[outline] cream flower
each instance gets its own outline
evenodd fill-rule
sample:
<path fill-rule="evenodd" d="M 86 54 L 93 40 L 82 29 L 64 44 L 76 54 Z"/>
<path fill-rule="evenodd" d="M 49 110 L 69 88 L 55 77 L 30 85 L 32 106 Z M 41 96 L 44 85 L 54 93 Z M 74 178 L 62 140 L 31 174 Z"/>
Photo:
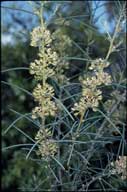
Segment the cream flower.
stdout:
<path fill-rule="evenodd" d="M 55 142 L 54 143 L 52 139 L 51 141 L 52 134 L 51 131 L 50 131 L 47 129 L 40 129 L 37 134 L 35 138 L 35 140 L 39 143 L 38 146 L 39 144 L 39 149 L 38 154 L 41 155 L 42 158 L 53 156 L 54 156 L 57 151 L 57 146 Z"/>
<path fill-rule="evenodd" d="M 38 84 L 36 88 L 35 88 L 33 92 L 33 97 L 34 95 L 35 100 L 40 102 L 45 99 L 48 98 L 52 98 L 54 95 L 54 90 L 52 86 L 46 83 L 45 84 L 43 87 L 41 84 Z"/>
<path fill-rule="evenodd" d="M 50 36 L 50 31 L 48 30 L 44 27 L 37 26 L 39 27 L 34 28 L 32 32 L 31 33 L 31 44 L 30 45 L 35 47 L 39 47 L 43 45 L 41 44 L 44 43 L 44 45 L 47 45 L 51 43 L 52 41 L 51 37 Z"/>

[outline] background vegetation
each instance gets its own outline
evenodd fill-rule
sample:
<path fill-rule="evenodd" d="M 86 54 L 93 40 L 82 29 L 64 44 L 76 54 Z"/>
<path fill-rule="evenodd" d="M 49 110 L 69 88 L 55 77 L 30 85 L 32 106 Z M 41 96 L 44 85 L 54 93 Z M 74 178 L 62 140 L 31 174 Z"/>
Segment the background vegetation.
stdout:
<path fill-rule="evenodd" d="M 103 113 L 101 115 L 88 110 L 88 121 L 84 123 L 82 128 L 85 127 L 86 132 L 82 134 L 80 141 L 84 141 L 88 142 L 93 139 L 97 134 L 96 130 L 102 123 L 106 119 L 108 110 L 110 111 L 111 106 L 115 107 L 115 111 L 110 116 L 104 127 L 104 133 L 100 139 L 102 142 L 95 144 L 94 151 L 91 156 L 90 161 L 91 166 L 88 167 L 84 166 L 83 155 L 82 151 L 88 150 L 84 145 L 77 145 L 77 147 L 69 167 L 66 166 L 69 150 L 67 150 L 68 146 L 65 144 L 61 146 L 63 156 L 60 163 L 66 168 L 64 172 L 57 162 L 53 161 L 50 168 L 45 162 L 35 155 L 34 150 L 28 157 L 28 153 L 33 143 L 34 138 L 38 130 L 39 125 L 39 121 L 33 121 L 31 117 L 31 112 L 35 104 L 31 95 L 32 91 L 35 86 L 35 82 L 29 72 L 29 64 L 36 58 L 37 50 L 30 46 L 30 38 L 29 34 L 33 27 L 37 26 L 39 21 L 30 9 L 28 2 L 18 2 L 22 3 L 19 8 L 17 1 L 12 4 L 2 2 L 2 96 L 2 186 L 2 190 L 7 191 L 40 191 L 49 190 L 54 191 L 75 190 L 96 191 L 123 191 L 127 188 L 125 179 L 121 179 L 120 175 L 109 174 L 109 162 L 114 161 L 120 156 L 127 156 L 126 141 L 125 135 L 127 135 L 126 124 L 126 101 L 125 97 L 126 81 L 126 61 L 125 30 L 124 24 L 125 18 L 123 18 L 122 29 L 115 40 L 115 44 L 120 43 L 117 51 L 111 54 L 110 59 L 111 65 L 108 70 L 112 77 L 113 81 L 112 86 L 103 87 L 104 95 L 103 103 L 101 103 L 100 109 Z M 56 33 L 57 39 L 56 46 L 69 63 L 69 68 L 65 73 L 70 80 L 73 86 L 63 89 L 62 97 L 65 106 L 68 110 L 78 98 L 73 95 L 80 95 L 81 88 L 78 84 L 78 77 L 82 74 L 87 72 L 88 59 L 104 58 L 109 48 L 109 43 L 106 31 L 101 32 L 102 28 L 104 29 L 104 23 L 106 19 L 109 27 L 111 37 L 114 31 L 118 15 L 120 14 L 126 1 L 54 1 L 47 2 L 44 8 L 44 17 L 49 30 Z M 54 131 L 58 126 L 60 129 L 60 133 L 62 137 L 68 133 L 71 128 L 75 129 L 77 125 L 78 119 L 76 119 L 74 124 L 64 109 L 62 117 L 57 118 L 61 121 L 55 128 L 56 118 L 54 121 Z M 64 35 L 70 38 L 71 42 L 65 41 Z M 62 176 L 62 184 L 57 181 Z M 56 93 L 60 91 L 56 84 Z M 35 4 L 36 7 L 40 6 L 38 1 Z M 101 17 L 103 19 L 102 23 L 99 23 Z M 30 11 L 24 13 L 23 9 Z M 11 9 L 6 8 L 11 6 Z M 102 16 L 105 12 L 105 17 Z M 7 43 L 7 38 L 10 39 Z"/>

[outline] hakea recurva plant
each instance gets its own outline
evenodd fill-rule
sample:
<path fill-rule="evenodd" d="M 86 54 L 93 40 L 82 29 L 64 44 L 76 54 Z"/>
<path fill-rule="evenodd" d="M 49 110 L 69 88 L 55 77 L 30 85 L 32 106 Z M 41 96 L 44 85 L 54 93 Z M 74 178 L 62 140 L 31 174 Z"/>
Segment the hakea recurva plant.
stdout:
<path fill-rule="evenodd" d="M 39 82 L 33 92 L 33 95 L 38 104 L 39 105 L 34 108 L 32 117 L 34 118 L 40 117 L 42 121 L 42 127 L 37 134 L 36 139 L 38 143 L 39 147 L 39 151 L 42 157 L 47 156 L 52 156 L 56 153 L 57 149 L 57 145 L 51 138 L 51 132 L 45 129 L 45 118 L 48 116 L 55 116 L 58 108 L 53 100 L 54 96 L 54 88 L 48 83 L 48 79 L 51 78 L 57 79 L 59 83 L 65 81 L 64 74 L 64 70 L 69 67 L 67 63 L 59 57 L 58 52 L 54 51 L 53 41 L 53 37 L 50 32 L 47 28 L 45 23 L 44 23 L 42 15 L 44 2 L 42 2 L 39 13 L 37 10 L 36 14 L 40 17 L 41 25 L 33 29 L 31 33 L 31 46 L 37 47 L 39 48 L 38 59 L 31 63 L 30 68 L 30 74 L 34 75 L 35 79 Z M 111 39 L 109 49 L 105 59 L 99 58 L 91 61 L 91 65 L 88 67 L 91 72 L 87 76 L 81 77 L 79 79 L 81 83 L 82 89 L 81 97 L 79 102 L 75 103 L 72 110 L 76 116 L 80 116 L 80 122 L 77 130 L 79 130 L 81 124 L 83 120 L 84 115 L 87 109 L 91 108 L 94 112 L 98 110 L 99 104 L 102 99 L 102 92 L 100 89 L 100 85 L 107 85 L 111 83 L 111 77 L 104 69 L 108 67 L 110 63 L 108 61 L 109 56 L 113 52 L 114 48 L 113 44 L 114 42 L 121 19 L 120 15 L 112 40 Z M 61 50 L 61 54 L 63 58 L 63 55 Z M 46 151 L 45 144 L 47 148 Z"/>
<path fill-rule="evenodd" d="M 34 75 L 35 79 L 42 83 L 38 83 L 33 92 L 34 99 L 40 104 L 34 108 L 32 117 L 34 118 L 40 117 L 42 120 L 42 127 L 37 134 L 36 139 L 38 143 L 39 147 L 39 152 L 42 157 L 47 156 L 51 156 L 56 153 L 57 147 L 55 143 L 50 140 L 51 136 L 51 131 L 49 134 L 49 131 L 44 129 L 45 121 L 45 117 L 50 116 L 55 116 L 57 111 L 57 107 L 55 103 L 52 99 L 54 96 L 54 90 L 52 86 L 48 84 L 47 80 L 55 75 L 55 71 L 57 71 L 57 65 L 59 62 L 58 54 L 52 49 L 52 40 L 51 36 L 50 31 L 46 29 L 46 25 L 44 23 L 41 18 L 41 26 L 37 27 L 32 31 L 31 36 L 31 46 L 38 47 L 39 49 L 39 59 L 31 63 L 30 68 L 30 74 Z M 103 84 L 107 85 L 111 82 L 111 78 L 108 73 L 104 72 L 104 68 L 109 67 L 109 62 L 100 58 L 92 61 L 91 66 L 90 64 L 89 70 L 94 70 L 94 75 L 84 78 L 79 77 L 82 85 L 82 94 L 79 103 L 75 103 L 72 109 L 75 115 L 79 115 L 83 118 L 84 114 L 88 108 L 92 108 L 96 112 L 100 100 L 102 100 L 102 91 L 97 87 Z"/>

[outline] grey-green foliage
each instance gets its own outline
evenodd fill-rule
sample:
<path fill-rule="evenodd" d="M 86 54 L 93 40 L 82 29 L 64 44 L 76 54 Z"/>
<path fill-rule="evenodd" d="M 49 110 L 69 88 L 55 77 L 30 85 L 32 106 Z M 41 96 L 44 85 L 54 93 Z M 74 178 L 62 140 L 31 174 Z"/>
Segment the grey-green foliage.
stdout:
<path fill-rule="evenodd" d="M 79 124 L 79 119 L 74 117 L 70 110 L 74 102 L 80 98 L 81 91 L 81 87 L 78 79 L 79 75 L 86 74 L 88 70 L 89 61 L 92 59 L 105 56 L 107 52 L 109 45 L 106 34 L 100 34 L 93 22 L 92 17 L 92 9 L 91 2 L 85 1 L 79 2 L 54 2 L 45 4 L 45 12 L 49 12 L 54 15 L 48 23 L 48 27 L 52 33 L 55 31 L 57 35 L 58 41 L 56 44 L 59 49 L 62 44 L 60 35 L 66 35 L 71 38 L 73 44 L 69 47 L 66 43 L 64 46 L 63 54 L 70 64 L 70 68 L 65 72 L 70 79 L 71 84 L 61 87 L 55 82 L 51 81 L 55 88 L 56 100 L 60 99 L 59 104 L 62 112 L 54 119 L 48 118 L 45 126 L 52 130 L 54 139 L 56 139 L 60 150 L 58 154 L 48 163 L 37 156 L 35 152 L 37 148 L 33 141 L 41 122 L 32 120 L 29 114 L 34 105 L 33 99 L 30 95 L 31 93 L 36 82 L 34 82 L 27 69 L 21 69 L 21 67 L 29 68 L 29 64 L 36 56 L 36 50 L 29 47 L 29 42 L 23 43 L 17 41 L 16 45 L 12 46 L 7 45 L 2 47 L 2 60 L 3 80 L 2 90 L 3 94 L 2 103 L 3 104 L 2 111 L 3 118 L 2 122 L 3 128 L 3 159 L 2 163 L 3 167 L 3 174 L 2 185 L 3 189 L 18 188 L 22 191 L 36 191 L 43 190 L 62 191 L 66 190 L 75 191 L 106 190 L 118 191 L 119 187 L 124 187 L 125 183 L 121 180 L 119 175 L 113 175 L 111 172 L 110 162 L 120 155 L 126 155 L 125 142 L 125 99 L 124 95 L 125 89 L 125 52 L 124 37 L 122 34 L 118 36 L 123 41 L 120 52 L 113 53 L 110 58 L 111 68 L 108 69 L 112 75 L 113 81 L 112 86 L 101 87 L 104 90 L 103 101 L 100 105 L 100 111 L 94 113 L 89 109 L 85 116 L 85 120 L 80 127 L 80 134 L 75 141 L 74 148 L 72 148 L 76 130 Z M 53 4 L 60 5 L 57 12 L 54 14 Z M 98 129 L 103 125 L 103 132 L 98 136 Z M 112 114 L 108 113 L 109 108 L 114 109 Z M 14 120 L 21 119 L 14 124 Z M 20 68 L 15 70 L 10 70 L 13 68 Z M 13 148 L 6 148 L 11 145 Z M 90 148 L 93 143 L 93 149 Z M 30 93 L 24 92 L 23 89 Z M 107 103 L 110 98 L 111 102 Z M 8 132 L 6 133 L 7 128 L 9 128 Z M 30 158 L 26 160 L 26 156 Z M 89 160 L 87 163 L 87 157 Z"/>

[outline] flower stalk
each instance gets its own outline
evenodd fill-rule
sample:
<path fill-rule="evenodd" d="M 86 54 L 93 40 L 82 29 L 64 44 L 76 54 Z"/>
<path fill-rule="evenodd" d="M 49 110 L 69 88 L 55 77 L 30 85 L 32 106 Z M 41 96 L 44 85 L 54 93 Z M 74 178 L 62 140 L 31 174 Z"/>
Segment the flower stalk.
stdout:
<path fill-rule="evenodd" d="M 49 30 L 47 30 L 46 26 L 43 20 L 43 3 L 41 3 L 40 12 L 38 12 L 38 14 L 40 21 L 40 26 L 37 27 L 32 30 L 31 35 L 31 46 L 38 47 L 39 51 L 38 55 L 39 59 L 37 59 L 33 62 L 30 65 L 30 74 L 34 75 L 34 78 L 39 82 L 35 88 L 34 87 L 33 95 L 35 99 L 35 100 L 39 105 L 34 108 L 32 112 L 32 117 L 33 119 L 40 118 L 41 120 L 42 125 L 35 138 L 38 143 L 39 147 L 39 151 L 38 153 L 43 157 L 41 158 L 52 156 L 56 153 L 57 149 L 57 147 L 55 143 L 51 141 L 52 133 L 47 129 L 45 129 L 45 120 L 47 116 L 55 116 L 55 115 L 57 111 L 57 107 L 54 101 L 52 100 L 54 96 L 54 88 L 48 83 L 48 79 L 53 77 L 55 73 L 55 68 L 57 64 L 58 56 L 56 52 L 52 49 L 52 40 L 51 35 Z"/>

